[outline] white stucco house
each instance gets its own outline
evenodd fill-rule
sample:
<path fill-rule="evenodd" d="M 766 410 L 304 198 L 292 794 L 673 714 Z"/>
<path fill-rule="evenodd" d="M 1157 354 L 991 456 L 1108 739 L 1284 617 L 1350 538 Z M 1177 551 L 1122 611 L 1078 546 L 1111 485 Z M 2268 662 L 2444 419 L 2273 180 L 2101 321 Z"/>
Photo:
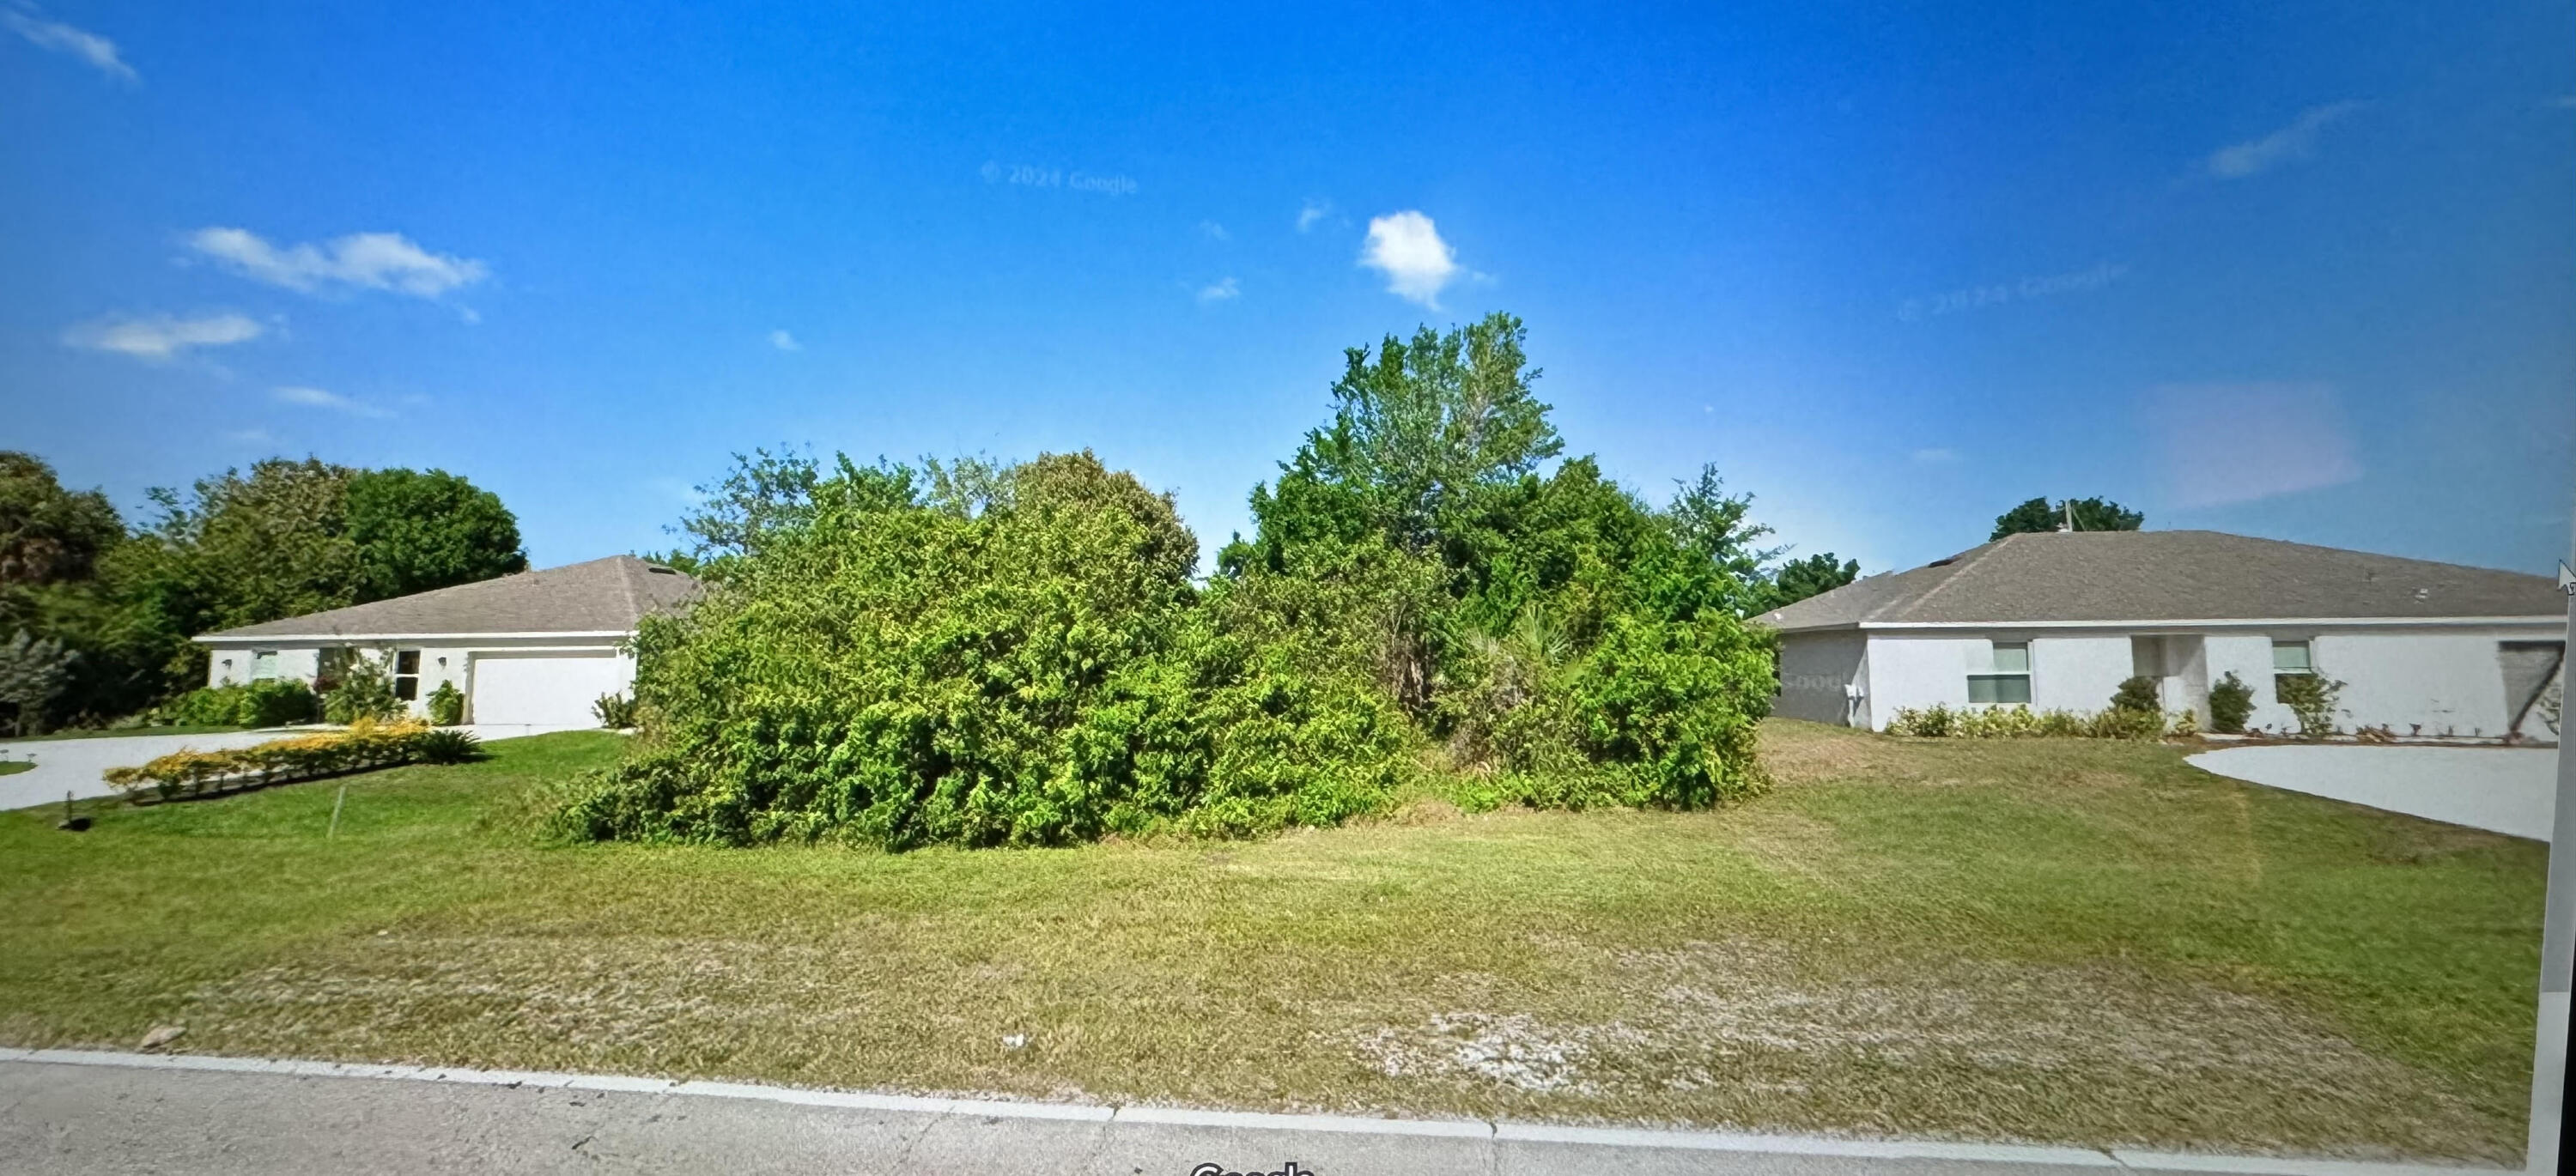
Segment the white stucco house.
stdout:
<path fill-rule="evenodd" d="M 596 726 L 593 705 L 600 696 L 628 691 L 635 663 L 624 647 L 646 614 L 681 607 L 697 593 L 697 581 L 675 570 L 622 555 L 211 633 L 193 639 L 209 649 L 209 686 L 286 677 L 312 683 L 342 657 L 367 657 L 385 660 L 398 696 L 418 715 L 441 682 L 453 683 L 466 699 L 466 721 L 485 725 Z"/>
<path fill-rule="evenodd" d="M 2563 684 L 2568 606 L 2552 578 L 2203 531 L 2018 533 L 1913 570 L 1870 577 L 1758 617 L 1781 637 L 1781 684 L 1775 714 L 1884 730 L 1899 708 L 2029 705 L 2035 710 L 2101 711 L 2124 679 L 2140 674 L 2159 680 L 2168 711 L 2190 708 L 2205 725 L 2210 685 L 2231 671 L 2254 689 L 2253 729 L 2296 730 L 2295 718 L 2275 695 L 2276 676 L 2313 673 L 2344 682 L 2337 721 L 2341 729 L 2386 726 L 2398 735 L 2552 738 L 2535 706 L 2553 680 Z"/>

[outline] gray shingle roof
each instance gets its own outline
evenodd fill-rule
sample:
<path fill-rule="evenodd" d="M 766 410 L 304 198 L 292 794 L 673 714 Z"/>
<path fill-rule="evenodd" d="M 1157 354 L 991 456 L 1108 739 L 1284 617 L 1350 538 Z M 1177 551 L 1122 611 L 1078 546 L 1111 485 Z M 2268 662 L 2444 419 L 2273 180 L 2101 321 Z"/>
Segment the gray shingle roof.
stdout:
<path fill-rule="evenodd" d="M 699 588 L 694 578 L 632 556 L 620 555 L 551 569 L 537 570 L 369 603 L 211 633 L 204 638 L 386 636 L 632 632 L 645 613 L 669 610 L 687 601 Z"/>
<path fill-rule="evenodd" d="M 1918 569 L 1874 576 L 1760 616 L 1759 621 L 1781 630 L 1849 627 L 1860 624 L 2525 617 L 2561 615 L 2567 607 L 2552 578 L 2205 531 L 2161 531 L 2016 534 Z"/>

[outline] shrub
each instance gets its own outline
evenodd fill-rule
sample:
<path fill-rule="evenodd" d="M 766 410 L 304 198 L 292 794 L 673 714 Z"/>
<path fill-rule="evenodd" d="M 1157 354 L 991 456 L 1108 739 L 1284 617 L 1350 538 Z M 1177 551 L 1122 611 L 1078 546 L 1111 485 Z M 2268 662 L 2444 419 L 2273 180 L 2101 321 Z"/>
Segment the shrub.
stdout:
<path fill-rule="evenodd" d="M 2164 734 L 2166 717 L 2161 710 L 2152 708 L 2142 710 L 2113 707 L 2096 713 L 2087 724 L 2086 735 L 2094 738 L 2152 740 Z"/>
<path fill-rule="evenodd" d="M 2043 737 L 2086 737 L 2089 733 L 2086 717 L 2064 709 L 2051 709 L 2041 713 L 2036 734 Z"/>
<path fill-rule="evenodd" d="M 266 727 L 313 721 L 320 716 L 320 702 L 305 683 L 292 679 L 268 679 L 245 684 L 190 690 L 159 709 L 156 717 L 170 724 L 197 726 L 233 726 Z"/>
<path fill-rule="evenodd" d="M 2209 703 L 2212 730 L 2219 733 L 2242 734 L 2254 710 L 2254 688 L 2230 670 L 2210 688 Z"/>
<path fill-rule="evenodd" d="M 442 680 L 425 701 L 428 721 L 436 726 L 450 727 L 462 724 L 465 698 L 451 681 Z"/>
<path fill-rule="evenodd" d="M 1614 785 L 1620 803 L 1684 808 L 1709 806 L 1750 796 L 1763 788 L 1754 753 L 1759 722 L 1767 714 L 1772 662 L 1768 645 L 1741 625 L 1715 618 L 1677 622 L 1619 616 L 1566 685 L 1577 741 Z"/>
<path fill-rule="evenodd" d="M 623 730 L 637 726 L 637 707 L 632 699 L 620 692 L 600 696 L 595 700 L 593 710 L 602 727 L 613 730 Z"/>
<path fill-rule="evenodd" d="M 2282 703 L 2291 709 L 2299 725 L 2301 737 L 2312 739 L 2322 738 L 2335 733 L 2334 715 L 2341 691 L 2346 684 L 2340 681 L 2331 681 L 2318 674 L 2301 673 L 2276 675 L 2276 692 Z"/>
<path fill-rule="evenodd" d="M 273 740 L 246 748 L 207 752 L 182 750 L 136 767 L 108 769 L 101 777 L 114 788 L 129 793 L 149 785 L 164 799 L 203 792 L 211 786 L 248 783 L 268 784 L 418 761 L 444 763 L 474 758 L 478 744 L 465 732 L 434 730 L 417 722 L 383 725 L 363 718 L 344 731 Z"/>
<path fill-rule="evenodd" d="M 2055 737 L 2153 739 L 2165 733 L 2165 718 L 2160 712 L 2108 709 L 2088 715 L 2061 710 L 2035 712 L 2024 706 L 1950 708 L 1940 703 L 1924 709 L 1899 708 L 1887 726 L 1890 733 L 1922 737 L 1989 738 Z"/>
<path fill-rule="evenodd" d="M 227 685 L 222 687 L 200 688 L 184 692 L 161 708 L 158 717 L 170 724 L 188 726 L 219 726 L 236 725 L 244 686 Z"/>
<path fill-rule="evenodd" d="M 2158 681 L 2140 674 L 2123 680 L 2117 688 L 2110 702 L 2111 709 L 2125 711 L 2145 711 L 2162 713 L 2162 702 Z"/>
<path fill-rule="evenodd" d="M 304 682 L 292 679 L 272 679 L 251 683 L 244 693 L 235 718 L 241 726 L 266 727 L 312 722 L 320 717 L 320 700 Z"/>
<path fill-rule="evenodd" d="M 1047 457 L 1000 473 L 971 501 L 941 501 L 915 492 L 908 472 L 845 470 L 818 487 L 813 521 L 766 535 L 685 618 L 650 618 L 639 634 L 635 699 L 648 725 L 636 758 L 591 779 L 563 810 L 557 827 L 575 835 L 745 843 L 842 835 L 891 848 L 1053 844 L 1165 828 L 1230 835 L 1336 821 L 1383 804 L 1403 767 L 1407 727 L 1391 703 L 1293 627 L 1262 628 L 1257 602 L 1205 602 L 1189 581 L 1197 550 L 1167 500 L 1085 455 Z"/>
<path fill-rule="evenodd" d="M 354 655 L 346 659 L 331 688 L 323 697 L 323 714 L 329 722 L 348 724 L 366 720 L 386 721 L 398 718 L 405 712 L 404 704 L 396 695 L 382 659 Z"/>

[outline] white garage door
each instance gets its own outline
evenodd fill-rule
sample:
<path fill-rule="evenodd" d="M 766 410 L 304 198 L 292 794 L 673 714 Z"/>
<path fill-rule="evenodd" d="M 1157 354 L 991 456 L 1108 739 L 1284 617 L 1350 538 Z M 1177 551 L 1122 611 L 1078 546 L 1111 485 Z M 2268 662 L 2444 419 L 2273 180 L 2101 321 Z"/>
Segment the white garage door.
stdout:
<path fill-rule="evenodd" d="M 631 664 L 610 650 L 593 654 L 550 652 L 542 654 L 476 654 L 473 659 L 471 721 L 480 724 L 520 724 L 566 727 L 594 727 L 599 724 L 592 707 L 599 696 L 625 692 L 631 684 Z"/>

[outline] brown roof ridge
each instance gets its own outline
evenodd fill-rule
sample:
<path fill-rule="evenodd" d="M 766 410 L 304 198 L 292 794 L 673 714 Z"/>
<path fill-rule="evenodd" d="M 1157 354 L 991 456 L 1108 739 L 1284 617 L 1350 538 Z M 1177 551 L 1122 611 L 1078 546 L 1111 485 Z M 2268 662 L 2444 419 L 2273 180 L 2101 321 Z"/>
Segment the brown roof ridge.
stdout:
<path fill-rule="evenodd" d="M 1909 611 L 1921 607 L 1962 578 L 1987 557 L 2021 535 L 2015 532 L 1979 545 L 1952 557 L 1946 562 L 1950 568 L 1949 574 L 1920 594 L 1902 602 L 1892 601 L 1880 608 L 1872 610 L 1861 619 L 1865 621 L 1876 620 L 1901 607 Z"/>
<path fill-rule="evenodd" d="M 628 563 L 643 564 L 642 559 L 626 554 L 611 557 L 620 560 L 620 585 L 627 601 L 629 612 L 640 618 L 646 610 L 637 597 L 635 576 L 640 573 Z"/>

